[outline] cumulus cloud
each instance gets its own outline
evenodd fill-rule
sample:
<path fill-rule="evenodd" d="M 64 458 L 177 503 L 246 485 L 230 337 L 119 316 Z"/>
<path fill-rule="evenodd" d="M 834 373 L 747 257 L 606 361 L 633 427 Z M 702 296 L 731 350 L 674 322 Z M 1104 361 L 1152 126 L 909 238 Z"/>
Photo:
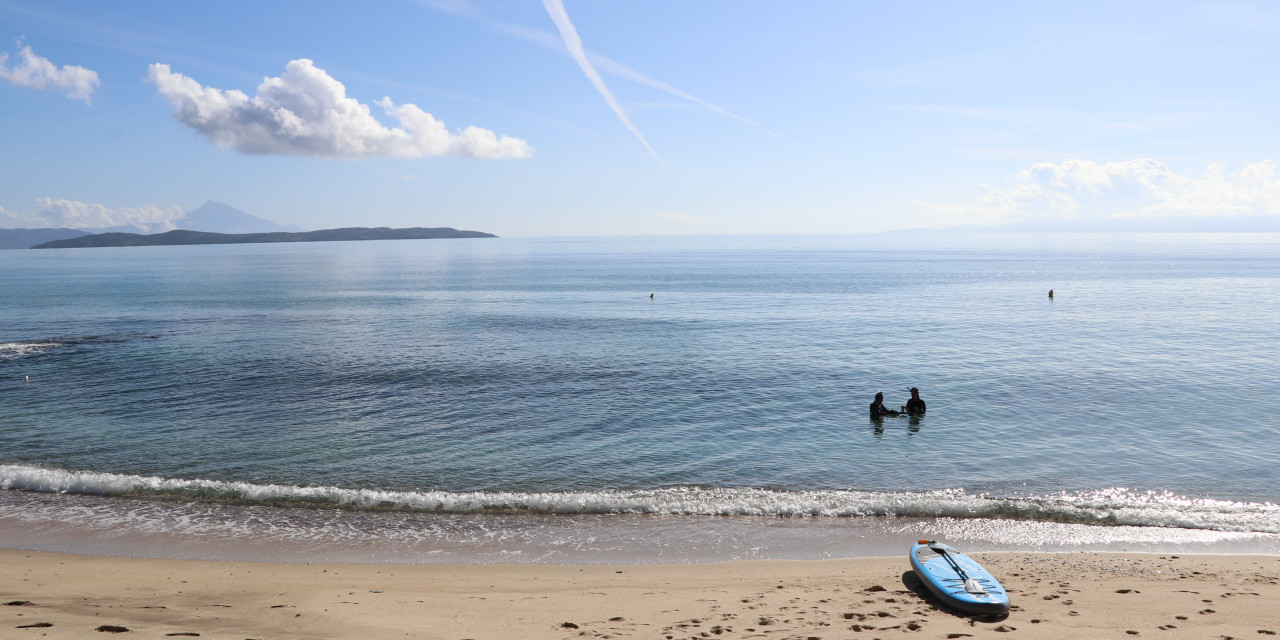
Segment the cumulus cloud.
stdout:
<path fill-rule="evenodd" d="M 163 208 L 153 205 L 112 209 L 100 204 L 93 204 L 61 199 L 41 198 L 35 201 L 35 212 L 28 214 L 21 214 L 0 208 L 0 225 L 27 228 L 61 228 L 94 229 L 114 227 L 132 227 L 143 233 L 152 233 L 168 231 L 177 228 L 172 222 L 186 215 L 177 205 Z"/>
<path fill-rule="evenodd" d="M 21 228 L 37 228 L 43 226 L 42 219 L 30 214 L 22 214 L 15 212 L 6 210 L 4 207 L 0 207 L 0 228 L 8 228 L 12 227 Z"/>
<path fill-rule="evenodd" d="M 1006 189 L 984 184 L 981 194 L 970 202 L 958 205 L 917 202 L 932 209 L 974 221 L 993 223 L 1039 218 L 1116 218 L 1219 217 L 1280 214 L 1280 175 L 1273 160 L 1245 164 L 1239 173 L 1230 173 L 1224 163 L 1209 164 L 1200 175 L 1181 175 L 1160 161 L 1147 157 L 1125 161 L 1099 162 L 1071 159 L 1060 163 L 1042 162 L 1018 173 L 1014 185 Z"/>
<path fill-rule="evenodd" d="M 16 85 L 29 87 L 37 90 L 56 89 L 64 91 L 68 98 L 91 103 L 91 94 L 100 83 L 96 72 L 83 67 L 72 65 L 57 66 L 47 59 L 35 54 L 29 46 L 23 46 L 18 53 L 18 62 L 12 66 L 8 64 L 10 56 L 6 53 L 0 52 L 0 77 Z"/>
<path fill-rule="evenodd" d="M 146 77 L 173 106 L 175 118 L 217 145 L 252 154 L 274 154 L 348 158 L 387 157 L 417 157 L 451 155 L 482 158 L 528 158 L 534 151 L 525 141 L 473 126 L 452 134 L 443 123 L 414 104 L 397 105 L 386 97 L 375 103 L 399 122 L 400 128 L 386 128 L 371 115 L 369 106 L 347 96 L 345 86 L 307 59 L 291 60 L 281 77 L 265 78 L 253 98 L 238 90 L 222 90 L 203 86 L 193 79 L 172 71 L 168 64 L 151 64 Z"/>

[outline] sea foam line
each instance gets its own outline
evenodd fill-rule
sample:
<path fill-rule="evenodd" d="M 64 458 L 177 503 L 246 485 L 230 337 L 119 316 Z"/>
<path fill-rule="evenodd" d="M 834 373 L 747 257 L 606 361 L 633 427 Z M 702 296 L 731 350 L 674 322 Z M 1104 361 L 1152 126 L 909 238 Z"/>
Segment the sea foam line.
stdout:
<path fill-rule="evenodd" d="M 25 340 L 5 342 L 0 342 L 0 361 L 10 360 L 32 355 L 36 355 L 54 348 L 87 344 L 98 344 L 119 342 L 125 339 L 119 336 L 90 335 L 92 336 L 68 337 L 57 337 L 40 340 Z"/>
<path fill-rule="evenodd" d="M 184 479 L 68 470 L 18 465 L 0 465 L 0 488 L 35 492 L 144 497 L 173 497 L 196 500 L 263 503 L 284 506 L 322 506 L 372 510 L 403 510 L 447 513 L 640 514 L 683 516 L 863 517 L 887 516 L 914 517 L 991 518 L 1102 525 L 1148 526 L 1280 534 L 1280 505 L 1186 498 L 1169 493 L 1137 492 L 1122 488 L 1029 497 L 1001 497 L 950 489 L 916 492 L 890 492 L 843 490 L 813 490 L 791 491 L 751 488 L 673 487 L 650 489 L 546 492 L 481 491 L 396 491 L 318 486 L 313 487 L 199 479 Z"/>
<path fill-rule="evenodd" d="M 8 342 L 0 343 L 0 360 L 6 360 L 18 358 L 29 354 L 38 353 L 53 347 L 61 346 L 62 343 L 53 341 L 35 341 L 31 342 Z"/>

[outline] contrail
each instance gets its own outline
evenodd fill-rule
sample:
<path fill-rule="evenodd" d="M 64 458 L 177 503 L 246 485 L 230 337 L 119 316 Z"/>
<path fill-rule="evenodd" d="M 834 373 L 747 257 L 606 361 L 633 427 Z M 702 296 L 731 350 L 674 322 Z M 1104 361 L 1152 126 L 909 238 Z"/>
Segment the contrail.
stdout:
<path fill-rule="evenodd" d="M 465 0 L 417 0 L 422 4 L 432 9 L 478 21 L 496 30 L 539 46 L 558 51 L 562 50 L 563 40 L 548 32 L 528 27 L 498 21 L 485 16 L 483 12 Z M 711 111 L 757 127 L 758 123 L 642 73 L 618 62 L 595 53 L 587 52 L 588 59 L 600 70 L 659 90 L 701 106 Z M 781 137 L 775 133 L 764 129 L 769 136 Z"/>
<path fill-rule="evenodd" d="M 655 159 L 663 162 L 641 133 L 631 122 L 588 59 L 579 36 L 569 18 L 561 0 L 543 0 L 544 6 L 560 32 L 566 47 L 592 83 L 621 121 L 644 145 Z"/>

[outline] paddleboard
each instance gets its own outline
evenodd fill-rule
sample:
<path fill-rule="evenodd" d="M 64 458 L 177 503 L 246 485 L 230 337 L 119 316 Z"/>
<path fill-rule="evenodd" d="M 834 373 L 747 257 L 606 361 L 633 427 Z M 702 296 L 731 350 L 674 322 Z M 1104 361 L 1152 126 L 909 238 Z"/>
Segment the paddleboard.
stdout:
<path fill-rule="evenodd" d="M 998 581 L 977 562 L 947 545 L 935 541 L 921 540 L 911 547 L 910 559 L 913 569 L 927 587 L 948 606 L 963 612 L 988 615 L 1004 615 L 1010 611 L 1010 603 L 1008 595 Z"/>

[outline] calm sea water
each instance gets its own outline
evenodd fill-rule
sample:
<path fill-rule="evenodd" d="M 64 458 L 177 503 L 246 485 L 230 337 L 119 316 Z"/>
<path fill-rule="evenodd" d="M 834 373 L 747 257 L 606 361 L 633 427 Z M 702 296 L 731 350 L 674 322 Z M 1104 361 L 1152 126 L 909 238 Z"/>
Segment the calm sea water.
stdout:
<path fill-rule="evenodd" d="M 9 545 L 144 554 L 146 544 L 232 550 L 252 541 L 266 558 L 342 546 L 341 556 L 401 559 L 593 559 L 590 549 L 608 548 L 602 559 L 804 556 L 847 552 L 833 541 L 851 536 L 881 539 L 922 527 L 954 527 L 991 544 L 1067 544 L 1106 532 L 1101 543 L 1164 544 L 1242 539 L 1280 548 L 1280 235 L 1001 235 L 891 234 L 874 236 L 442 240 L 23 251 L 0 252 L 0 481 L 0 527 Z M 867 407 L 877 390 L 896 408 L 918 386 L 930 409 L 924 419 L 869 419 Z"/>

